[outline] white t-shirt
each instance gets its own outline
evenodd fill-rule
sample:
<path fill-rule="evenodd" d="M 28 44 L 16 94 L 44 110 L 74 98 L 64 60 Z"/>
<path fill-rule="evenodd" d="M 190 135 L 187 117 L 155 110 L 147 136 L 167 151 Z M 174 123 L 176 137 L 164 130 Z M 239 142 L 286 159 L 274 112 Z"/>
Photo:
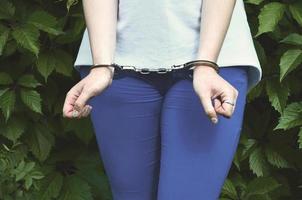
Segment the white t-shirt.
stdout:
<path fill-rule="evenodd" d="M 122 65 L 130 65 L 138 67 L 146 67 L 150 68 L 167 67 L 174 65 L 182 64 L 196 59 L 199 44 L 200 30 L 200 21 L 202 0 L 164 0 L 143 1 L 139 0 L 120 0 L 118 12 L 117 31 L 117 39 L 116 48 L 114 56 L 114 63 Z M 217 64 L 221 67 L 225 67 L 237 65 L 239 66 L 248 65 L 248 88 L 249 90 L 259 82 L 262 75 L 262 71 L 259 60 L 257 56 L 247 18 L 243 0 L 237 0 L 233 13 L 230 25 L 217 60 Z M 93 65 L 88 32 L 86 27 L 74 66 L 78 71 L 80 65 Z"/>

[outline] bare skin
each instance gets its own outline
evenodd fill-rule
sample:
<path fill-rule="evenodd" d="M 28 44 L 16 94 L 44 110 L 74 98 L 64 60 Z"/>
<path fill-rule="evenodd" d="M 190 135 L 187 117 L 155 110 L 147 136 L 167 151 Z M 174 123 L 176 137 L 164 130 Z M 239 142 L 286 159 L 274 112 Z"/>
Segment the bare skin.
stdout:
<path fill-rule="evenodd" d="M 118 1 L 96 0 L 83 0 L 83 5 L 92 51 L 92 55 L 94 63 L 112 63 L 113 59 L 113 54 L 116 41 L 116 29 L 117 21 Z M 219 114 L 229 118 L 232 116 L 235 107 L 223 101 L 228 100 L 235 104 L 239 92 L 228 82 L 221 77 L 213 68 L 206 66 L 198 66 L 194 68 L 193 79 L 193 87 L 201 102 L 206 114 L 213 123 L 218 123 L 217 115 Z M 196 59 L 204 59 L 214 61 L 218 61 L 218 56 L 227 32 L 236 0 L 229 0 L 225 1 L 217 0 L 203 0 L 202 6 L 199 47 Z M 67 94 L 63 109 L 63 117 L 73 118 L 74 117 L 79 118 L 88 116 L 92 108 L 90 105 L 87 105 L 87 100 L 99 94 L 112 83 L 112 77 L 108 68 L 94 68 L 87 76 L 74 86 L 71 89 Z M 213 100 L 214 106 L 211 100 Z"/>
<path fill-rule="evenodd" d="M 234 111 L 234 106 L 226 103 L 221 103 L 225 100 L 229 100 L 236 102 L 238 94 L 238 90 L 235 88 L 218 74 L 216 72 L 213 68 L 206 66 L 198 66 L 194 68 L 193 79 L 193 87 L 201 102 L 206 114 L 213 123 L 217 123 L 218 121 L 217 115 L 219 114 L 230 119 Z M 70 118 L 79 118 L 86 117 L 91 113 L 92 106 L 86 103 L 89 99 L 102 93 L 105 89 L 111 85 L 112 81 L 112 76 L 114 69 L 105 68 L 101 67 L 92 69 L 89 74 L 70 89 L 66 96 L 63 108 L 63 117 Z M 74 109 L 77 113 L 77 116 L 73 116 Z M 211 99 L 214 99 L 214 105 L 212 105 Z"/>
<path fill-rule="evenodd" d="M 67 93 L 64 104 L 63 109 L 63 117 L 72 118 L 78 118 L 87 117 L 90 113 L 92 106 L 87 104 L 88 99 L 100 94 L 104 90 L 111 85 L 112 81 L 112 76 L 114 72 L 114 68 L 99 67 L 97 68 L 92 68 L 88 75 L 71 88 Z M 74 111 L 77 111 L 76 116 L 72 116 Z"/>

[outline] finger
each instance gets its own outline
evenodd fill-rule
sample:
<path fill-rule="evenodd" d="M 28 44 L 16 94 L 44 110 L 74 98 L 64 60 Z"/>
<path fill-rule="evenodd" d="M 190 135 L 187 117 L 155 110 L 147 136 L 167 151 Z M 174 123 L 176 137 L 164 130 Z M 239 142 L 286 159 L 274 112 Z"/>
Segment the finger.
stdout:
<path fill-rule="evenodd" d="M 235 104 L 236 98 L 232 95 L 225 95 L 221 98 L 222 103 L 220 109 L 217 111 L 225 117 L 230 118 L 234 111 Z M 234 102 L 234 106 L 226 102 L 224 101 L 229 101 Z"/>
<path fill-rule="evenodd" d="M 80 117 L 87 117 L 90 112 L 91 109 L 89 105 L 87 105 L 82 109 L 84 110 L 80 113 Z"/>
<path fill-rule="evenodd" d="M 83 89 L 80 95 L 76 100 L 74 104 L 74 109 L 80 112 L 81 112 L 84 107 L 85 106 L 87 101 L 92 97 L 92 94 L 90 92 L 89 93 L 87 89 Z"/>
<path fill-rule="evenodd" d="M 214 98 L 213 101 L 214 107 L 217 113 L 221 108 L 222 104 L 222 103 L 218 98 Z"/>
<path fill-rule="evenodd" d="M 86 111 L 83 113 L 83 117 L 87 117 L 91 112 L 92 107 L 91 109 L 91 107 L 87 107 Z"/>
<path fill-rule="evenodd" d="M 203 94 L 201 95 L 200 96 L 201 102 L 203 106 L 204 110 L 206 114 L 211 120 L 213 123 L 217 123 L 218 121 L 217 115 L 213 105 L 212 102 L 211 96 L 208 94 Z"/>
<path fill-rule="evenodd" d="M 65 97 L 65 101 L 63 107 L 63 117 L 67 117 L 71 118 L 74 116 L 72 116 L 74 104 L 76 100 L 80 94 L 82 89 L 82 84 L 80 81 L 79 83 L 72 87 Z"/>
<path fill-rule="evenodd" d="M 86 109 L 87 106 L 86 106 L 80 111 L 78 111 L 74 109 L 72 115 L 74 116 L 72 117 L 78 119 L 81 118 Z"/>

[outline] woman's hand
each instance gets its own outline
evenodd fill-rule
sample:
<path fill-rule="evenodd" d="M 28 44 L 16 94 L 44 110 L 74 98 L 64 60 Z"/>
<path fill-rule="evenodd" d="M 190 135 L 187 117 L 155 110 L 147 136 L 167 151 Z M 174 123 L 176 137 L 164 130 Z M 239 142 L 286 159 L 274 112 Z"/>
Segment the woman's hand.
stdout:
<path fill-rule="evenodd" d="M 85 117 L 89 115 L 92 108 L 90 105 L 86 105 L 86 103 L 90 98 L 95 96 L 101 93 L 105 89 L 112 83 L 112 76 L 114 72 L 114 68 L 100 67 L 96 68 L 92 68 L 88 75 L 71 88 L 68 92 L 66 96 L 63 108 L 63 117 L 73 118 L 74 117 L 78 118 Z"/>
<path fill-rule="evenodd" d="M 213 123 L 217 123 L 218 121 L 217 114 L 221 114 L 225 117 L 230 118 L 234 111 L 238 94 L 238 90 L 235 88 L 228 82 L 224 79 L 212 68 L 208 66 L 196 66 L 193 71 L 193 86 L 196 93 L 199 97 L 206 113 Z M 231 105 L 223 101 L 230 101 L 234 103 L 234 106 Z M 214 101 L 212 105 L 212 100 Z"/>

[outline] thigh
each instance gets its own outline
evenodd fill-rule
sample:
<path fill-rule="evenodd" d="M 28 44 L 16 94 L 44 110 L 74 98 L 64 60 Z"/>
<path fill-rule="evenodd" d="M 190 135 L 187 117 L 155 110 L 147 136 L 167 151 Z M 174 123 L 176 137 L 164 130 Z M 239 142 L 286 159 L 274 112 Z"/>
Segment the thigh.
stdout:
<path fill-rule="evenodd" d="M 180 200 L 184 199 L 197 200 L 203 199 L 212 200 L 217 200 L 222 186 L 230 168 L 237 146 L 240 135 L 244 113 L 247 85 L 247 75 L 245 66 L 222 68 L 220 75 L 235 87 L 239 92 L 236 108 L 231 118 L 228 119 L 218 114 L 219 122 L 214 125 L 208 118 L 205 113 L 201 103 L 193 88 L 193 83 L 191 79 L 184 79 L 179 81 L 171 87 L 164 99 L 161 120 L 161 128 L 162 138 L 161 155 L 160 178 L 159 183 L 158 200 Z"/>
<path fill-rule="evenodd" d="M 127 76 L 123 77 L 115 76 L 111 85 L 100 94 L 89 100 L 89 104 L 93 107 L 91 113 L 91 118 L 103 163 L 110 182 L 114 200 L 153 200 L 156 194 L 159 165 L 160 149 L 159 120 L 162 98 L 155 89 L 143 81 L 135 78 Z M 81 78 L 84 78 L 88 73 L 87 68 L 80 68 Z"/>

